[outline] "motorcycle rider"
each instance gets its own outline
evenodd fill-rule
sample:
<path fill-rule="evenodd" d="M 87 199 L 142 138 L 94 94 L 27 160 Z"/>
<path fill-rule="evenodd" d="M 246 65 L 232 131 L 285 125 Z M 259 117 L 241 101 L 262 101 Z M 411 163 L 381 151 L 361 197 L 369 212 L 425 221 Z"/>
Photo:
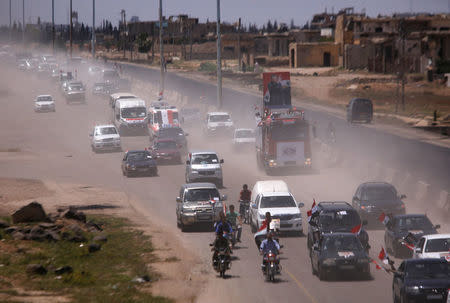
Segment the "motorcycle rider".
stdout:
<path fill-rule="evenodd" d="M 231 234 L 233 231 L 231 224 L 227 220 L 225 213 L 222 210 L 219 214 L 219 221 L 215 223 L 215 231 L 216 235 L 231 235 Z"/>
<path fill-rule="evenodd" d="M 244 219 L 245 217 L 245 212 L 249 207 L 252 192 L 248 189 L 248 185 L 244 183 L 243 188 L 240 192 L 239 199 L 240 204 L 239 208 L 239 212 Z"/>
<path fill-rule="evenodd" d="M 215 268 L 217 267 L 218 263 L 218 254 L 220 249 L 228 248 L 229 249 L 229 242 L 227 238 L 225 238 L 223 233 L 218 233 L 216 236 L 216 238 L 211 246 L 213 246 L 210 251 L 214 251 L 212 258 L 213 266 Z M 232 250 L 228 250 L 228 253 L 231 253 L 231 251 Z"/>
<path fill-rule="evenodd" d="M 230 205 L 229 208 L 229 212 L 227 212 L 226 217 L 227 221 L 230 223 L 233 230 L 237 231 L 236 238 L 236 242 L 241 242 L 240 237 L 241 239 L 242 227 L 242 218 L 240 214 L 236 212 L 235 213 L 235 209 L 234 205 Z"/>
<path fill-rule="evenodd" d="M 280 251 L 280 246 L 277 241 L 272 237 L 274 237 L 274 233 L 273 232 L 269 232 L 266 239 L 262 241 L 262 242 L 260 246 L 260 252 L 263 256 L 263 262 L 261 266 L 261 267 L 264 273 L 266 265 L 266 255 L 270 250 L 278 256 L 281 252 Z M 277 258 L 276 262 L 278 270 L 279 272 L 280 267 L 279 263 L 279 259 Z"/>

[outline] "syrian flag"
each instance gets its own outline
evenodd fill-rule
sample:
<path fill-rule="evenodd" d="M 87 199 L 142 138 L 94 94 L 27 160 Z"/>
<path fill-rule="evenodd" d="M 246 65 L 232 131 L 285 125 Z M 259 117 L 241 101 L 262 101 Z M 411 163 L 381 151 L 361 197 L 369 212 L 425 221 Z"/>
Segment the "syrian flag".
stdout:
<path fill-rule="evenodd" d="M 390 221 L 389 216 L 388 216 L 383 212 L 382 212 L 379 217 L 378 220 L 385 225 Z"/>
<path fill-rule="evenodd" d="M 311 209 L 312 210 L 307 211 L 307 213 L 308 223 L 311 219 L 313 214 L 317 212 L 317 208 L 315 199 L 313 199 L 313 203 Z"/>
<path fill-rule="evenodd" d="M 362 224 L 360 222 L 360 224 L 356 226 L 351 229 L 351 232 L 358 235 L 360 234 L 362 228 Z"/>

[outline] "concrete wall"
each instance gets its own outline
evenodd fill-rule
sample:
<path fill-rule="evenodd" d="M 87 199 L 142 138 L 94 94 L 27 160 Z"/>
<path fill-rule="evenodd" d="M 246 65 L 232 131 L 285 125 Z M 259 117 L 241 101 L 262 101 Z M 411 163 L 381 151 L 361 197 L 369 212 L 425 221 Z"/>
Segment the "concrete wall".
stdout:
<path fill-rule="evenodd" d="M 295 43 L 291 43 L 289 49 L 290 66 L 295 68 L 302 67 L 311 67 L 324 66 L 324 54 L 328 53 L 330 57 L 330 66 L 338 66 L 339 62 L 339 45 L 334 43 L 307 43 L 303 44 Z M 292 52 L 295 54 L 292 57 Z"/>
<path fill-rule="evenodd" d="M 344 55 L 345 57 L 344 64 L 346 69 L 363 69 L 368 67 L 368 59 L 374 55 L 374 48 L 373 44 L 363 46 L 361 45 L 345 45 Z"/>

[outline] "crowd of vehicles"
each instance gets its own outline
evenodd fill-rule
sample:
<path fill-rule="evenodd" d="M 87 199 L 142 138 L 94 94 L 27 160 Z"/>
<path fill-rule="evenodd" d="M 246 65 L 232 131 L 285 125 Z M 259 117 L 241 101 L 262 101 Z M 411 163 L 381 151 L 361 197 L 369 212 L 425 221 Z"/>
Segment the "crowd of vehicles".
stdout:
<path fill-rule="evenodd" d="M 426 302 L 430 300 L 446 303 L 449 286 L 450 234 L 438 234 L 439 225 L 433 225 L 425 214 L 407 214 L 406 205 L 402 200 L 407 196 L 399 194 L 392 184 L 381 182 L 365 182 L 358 186 L 350 204 L 344 201 L 322 201 L 313 206 L 307 214 L 308 222 L 304 222 L 301 210 L 305 203 L 297 201 L 286 182 L 282 180 L 255 181 L 249 197 L 238 202 L 243 205 L 239 223 L 225 228 L 226 221 L 223 217 L 227 212 L 227 196 L 219 194 L 224 184 L 223 161 L 216 150 L 190 150 L 186 134 L 182 127 L 199 117 L 198 110 L 179 110 L 162 99 L 149 105 L 144 99 L 128 92 L 131 87 L 117 91 L 120 75 L 117 71 L 91 67 L 88 72 L 92 77 L 102 78 L 102 82 L 94 82 L 92 93 L 97 96 L 108 95 L 105 106 L 111 113 L 111 123 L 96 124 L 90 136 L 92 151 L 122 151 L 122 135 L 130 133 L 149 136 L 143 140 L 148 147 L 124 152 L 121 163 L 121 173 L 127 177 L 142 175 L 158 176 L 158 165 L 169 163 L 185 166 L 185 180 L 176 199 L 176 224 L 183 232 L 195 225 L 202 224 L 215 228 L 217 236 L 212 248 L 214 269 L 224 278 L 226 271 L 231 269 L 231 255 L 236 243 L 236 229 L 248 223 L 262 257 L 262 272 L 267 281 L 274 281 L 281 272 L 280 255 L 282 246 L 278 242 L 283 235 L 292 233 L 301 237 L 305 231 L 312 272 L 321 280 L 339 279 L 348 274 L 370 280 L 372 259 L 369 254 L 371 246 L 368 232 L 368 228 L 385 229 L 384 244 L 388 253 L 395 257 L 407 257 L 394 272 L 392 292 L 394 302 Z M 202 133 L 208 136 L 229 138 L 232 147 L 238 149 L 255 146 L 257 163 L 269 174 L 284 168 L 310 169 L 312 165 L 310 126 L 303 112 L 292 107 L 290 101 L 289 79 L 285 74 L 269 73 L 263 100 L 262 111 L 257 114 L 256 128 L 236 128 L 230 114 L 226 112 L 211 112 L 206 114 L 206 121 L 201 127 Z M 62 91 L 67 100 L 86 100 L 85 86 L 70 69 L 60 70 L 58 74 Z M 348 108 L 351 121 L 371 121 L 372 116 L 359 114 L 370 107 L 366 101 L 352 101 Z M 51 95 L 39 95 L 35 101 L 35 111 L 55 111 L 55 102 Z M 18 62 L 18 70 L 30 70 L 36 61 L 23 59 Z M 379 219 L 384 216 L 389 218 L 388 222 Z M 42 73 L 46 68 L 44 64 L 40 69 Z"/>

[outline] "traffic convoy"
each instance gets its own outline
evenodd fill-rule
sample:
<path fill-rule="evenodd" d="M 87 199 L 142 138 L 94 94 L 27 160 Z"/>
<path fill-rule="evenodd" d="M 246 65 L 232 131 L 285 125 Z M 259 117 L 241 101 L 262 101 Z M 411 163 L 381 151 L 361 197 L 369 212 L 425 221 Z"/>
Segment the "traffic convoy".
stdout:
<path fill-rule="evenodd" d="M 357 187 L 350 203 L 343 201 L 315 201 L 306 213 L 307 222 L 303 222 L 301 210 L 305 205 L 296 201 L 287 184 L 281 180 L 256 181 L 251 191 L 243 188 L 238 212 L 227 207 L 227 197 L 219 192 L 225 182 L 222 172 L 225 162 L 215 150 L 196 150 L 188 144 L 188 134 L 182 128 L 204 120 L 202 130 L 205 138 L 228 138 L 236 151 L 254 152 L 260 169 L 270 175 L 293 169 L 307 172 L 313 168 L 312 131 L 304 113 L 291 105 L 289 73 L 264 73 L 263 99 L 260 107 L 255 108 L 255 128 L 236 128 L 228 112 L 208 112 L 204 118 L 198 109 L 190 108 L 179 109 L 162 98 L 150 103 L 131 92 L 131 81 L 121 78 L 120 68 L 105 69 L 95 65 L 85 69 L 82 59 L 75 58 L 61 65 L 51 55 L 37 57 L 18 57 L 17 69 L 45 75 L 59 86 L 61 94 L 69 105 L 75 102 L 85 103 L 89 95 L 78 71 L 86 69 L 86 75 L 93 79 L 91 96 L 105 98 L 105 110 L 111 111 L 111 123 L 94 125 L 90 138 L 93 152 L 123 152 L 121 170 L 124 176 L 157 176 L 159 164 L 185 165 L 185 184 L 181 184 L 176 200 L 176 218 L 178 226 L 183 232 L 195 225 L 201 224 L 208 228 L 214 227 L 216 238 L 212 244 L 214 269 L 222 276 L 231 268 L 232 256 L 239 243 L 243 225 L 248 223 L 258 249 L 262 254 L 262 271 L 268 281 L 275 281 L 282 271 L 282 265 L 278 256 L 284 248 L 279 238 L 286 234 L 307 237 L 312 274 L 317 275 L 320 280 L 339 279 L 348 274 L 360 279 L 371 279 L 371 268 L 381 269 L 393 274 L 392 292 L 393 302 L 450 302 L 450 234 L 438 234 L 439 225 L 434 225 L 425 214 L 408 214 L 403 200 L 406 196 L 398 193 L 393 185 L 383 182 L 366 182 Z M 347 108 L 348 122 L 361 121 L 372 122 L 372 104 L 368 99 L 352 99 Z M 368 256 L 371 248 L 368 229 L 385 229 L 384 247 L 375 259 Z M 148 136 L 143 149 L 122 151 L 121 136 Z M 39 113 L 56 111 L 54 96 L 38 95 L 34 103 L 34 110 Z M 405 259 L 396 266 L 392 257 Z"/>

